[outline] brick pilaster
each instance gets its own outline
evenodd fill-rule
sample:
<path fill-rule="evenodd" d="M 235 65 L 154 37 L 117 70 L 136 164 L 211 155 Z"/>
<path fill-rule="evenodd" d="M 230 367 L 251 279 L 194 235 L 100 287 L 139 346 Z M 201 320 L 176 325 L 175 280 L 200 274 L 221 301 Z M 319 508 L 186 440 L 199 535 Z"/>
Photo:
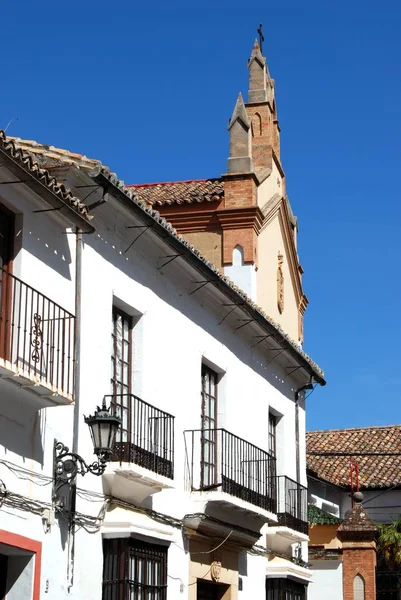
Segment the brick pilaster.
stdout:
<path fill-rule="evenodd" d="M 342 542 L 343 552 L 343 600 L 354 600 L 354 583 L 357 576 L 363 577 L 365 594 L 363 600 L 376 600 L 376 542 L 377 528 L 367 514 L 362 504 L 363 495 L 358 492 L 354 495 L 355 501 L 355 505 L 347 514 L 337 533 L 338 537 Z"/>

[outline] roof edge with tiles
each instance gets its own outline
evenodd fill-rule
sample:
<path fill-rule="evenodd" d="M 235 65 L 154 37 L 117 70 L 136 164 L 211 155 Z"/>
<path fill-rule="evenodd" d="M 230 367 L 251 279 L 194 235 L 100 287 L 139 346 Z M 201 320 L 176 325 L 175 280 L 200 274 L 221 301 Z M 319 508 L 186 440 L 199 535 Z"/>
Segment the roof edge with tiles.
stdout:
<path fill-rule="evenodd" d="M 382 426 L 358 427 L 339 429 L 318 430 L 307 432 L 306 439 L 307 468 L 315 477 L 323 482 L 345 489 L 349 489 L 350 482 L 349 473 L 349 459 L 354 458 L 358 461 L 359 485 L 361 490 L 367 490 L 401 488 L 401 475 L 399 469 L 399 457 L 401 453 L 401 424 Z"/>
<path fill-rule="evenodd" d="M 15 163 L 46 188 L 64 204 L 83 219 L 89 223 L 92 218 L 89 214 L 88 207 L 67 188 L 49 173 L 47 169 L 41 167 L 29 151 L 23 150 L 14 139 L 8 138 L 3 130 L 0 130 L 0 152 L 2 152 Z M 90 230 L 95 230 L 92 226 Z"/>
<path fill-rule="evenodd" d="M 33 152 L 83 170 L 96 180 L 104 178 L 106 184 L 111 184 L 131 202 L 135 204 L 139 209 L 167 232 L 173 241 L 178 244 L 202 267 L 207 269 L 215 276 L 215 282 L 220 284 L 225 291 L 235 295 L 238 302 L 254 314 L 256 320 L 261 324 L 273 329 L 280 339 L 280 343 L 284 343 L 289 351 L 301 361 L 302 365 L 320 385 L 325 385 L 324 372 L 284 331 L 279 324 L 272 319 L 238 286 L 225 275 L 221 273 L 217 267 L 205 257 L 201 253 L 195 246 L 179 235 L 170 223 L 144 201 L 139 200 L 135 190 L 135 186 L 127 185 L 114 173 L 100 162 L 75 153 L 17 138 L 10 139 L 5 136 L 4 132 L 0 131 L 0 149 L 2 144 L 6 147 L 11 156 L 16 155 L 23 164 L 27 164 L 35 175 L 46 180 L 68 199 L 72 202 L 76 202 L 83 214 L 90 220 L 87 207 L 44 169 L 41 169 L 31 156 Z"/>
<path fill-rule="evenodd" d="M 122 193 L 133 202 L 145 213 L 169 233 L 172 238 L 185 248 L 217 277 L 219 281 L 238 297 L 239 302 L 245 305 L 259 317 L 259 321 L 265 322 L 268 326 L 273 328 L 280 337 L 282 342 L 306 364 L 317 382 L 322 385 L 326 384 L 323 371 L 284 331 L 279 324 L 272 319 L 238 286 L 225 275 L 221 273 L 217 267 L 205 257 L 201 253 L 194 245 L 181 236 L 165 218 L 161 217 L 160 213 L 149 206 L 146 202 L 138 200 L 135 190 L 132 186 L 128 186 L 106 167 L 102 167 L 101 174 L 107 181 L 111 183 Z"/>
<path fill-rule="evenodd" d="M 179 181 L 172 181 L 137 184 L 130 184 L 125 187 L 132 188 L 141 200 L 152 206 L 176 205 L 200 203 L 220 202 L 224 196 L 224 186 L 222 178 L 215 178 L 187 180 Z"/>
<path fill-rule="evenodd" d="M 374 426 L 354 427 L 350 428 L 336 429 L 314 430 L 306 432 L 306 435 L 321 434 L 337 433 L 350 432 L 364 431 L 371 430 L 386 430 L 398 428 L 401 428 L 401 424 L 393 424 L 395 425 L 379 426 Z"/>

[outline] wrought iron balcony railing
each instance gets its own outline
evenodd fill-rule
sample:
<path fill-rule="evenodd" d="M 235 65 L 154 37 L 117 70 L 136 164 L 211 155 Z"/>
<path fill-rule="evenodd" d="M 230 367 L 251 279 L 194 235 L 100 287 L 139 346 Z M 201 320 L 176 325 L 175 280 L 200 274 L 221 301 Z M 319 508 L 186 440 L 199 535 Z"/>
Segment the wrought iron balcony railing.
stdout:
<path fill-rule="evenodd" d="M 304 534 L 308 534 L 307 499 L 307 488 L 299 484 L 295 481 L 286 476 L 280 476 L 277 478 L 278 484 L 278 524 L 287 527 Z"/>
<path fill-rule="evenodd" d="M 60 392 L 72 398 L 74 382 L 74 333 L 75 317 L 45 296 L 13 275 L 0 268 L 0 358 L 14 366 L 23 375 L 49 387 L 54 391 Z"/>
<path fill-rule="evenodd" d="M 114 408 L 115 414 L 122 419 L 122 425 L 117 434 L 114 453 L 112 459 L 114 461 L 133 463 L 165 477 L 173 479 L 174 473 L 174 417 L 131 394 L 115 394 L 106 397 L 106 403 L 110 402 Z"/>
<path fill-rule="evenodd" d="M 276 512 L 276 460 L 267 452 L 229 432 L 224 429 L 204 429 L 185 432 L 186 450 L 191 490 L 196 491 L 207 491 L 218 490 L 274 513 Z"/>

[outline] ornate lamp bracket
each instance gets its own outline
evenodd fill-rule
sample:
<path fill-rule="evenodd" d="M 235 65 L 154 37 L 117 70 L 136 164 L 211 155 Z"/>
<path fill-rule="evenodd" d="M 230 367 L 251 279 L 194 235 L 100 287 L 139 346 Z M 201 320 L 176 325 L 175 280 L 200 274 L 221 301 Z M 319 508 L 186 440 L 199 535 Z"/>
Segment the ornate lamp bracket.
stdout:
<path fill-rule="evenodd" d="M 102 475 L 106 469 L 107 460 L 105 454 L 99 454 L 99 460 L 88 465 L 82 457 L 74 452 L 70 452 L 68 447 L 56 440 L 54 444 L 54 480 L 53 497 L 57 498 L 59 489 L 65 485 L 71 486 L 77 475 L 84 475 L 89 472 L 95 475 Z"/>

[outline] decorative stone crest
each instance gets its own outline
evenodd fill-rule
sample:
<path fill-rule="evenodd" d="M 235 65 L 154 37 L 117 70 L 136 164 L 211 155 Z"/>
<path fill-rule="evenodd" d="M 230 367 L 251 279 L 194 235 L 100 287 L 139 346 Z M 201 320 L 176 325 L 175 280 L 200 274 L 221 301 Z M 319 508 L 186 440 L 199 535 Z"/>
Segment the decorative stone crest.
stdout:
<path fill-rule="evenodd" d="M 279 250 L 278 257 L 277 280 L 277 304 L 281 315 L 284 309 L 284 278 L 282 264 L 283 266 L 283 256 Z"/>
<path fill-rule="evenodd" d="M 210 573 L 213 580 L 217 582 L 219 581 L 221 574 L 221 570 L 222 566 L 220 561 L 213 561 L 211 564 Z"/>

